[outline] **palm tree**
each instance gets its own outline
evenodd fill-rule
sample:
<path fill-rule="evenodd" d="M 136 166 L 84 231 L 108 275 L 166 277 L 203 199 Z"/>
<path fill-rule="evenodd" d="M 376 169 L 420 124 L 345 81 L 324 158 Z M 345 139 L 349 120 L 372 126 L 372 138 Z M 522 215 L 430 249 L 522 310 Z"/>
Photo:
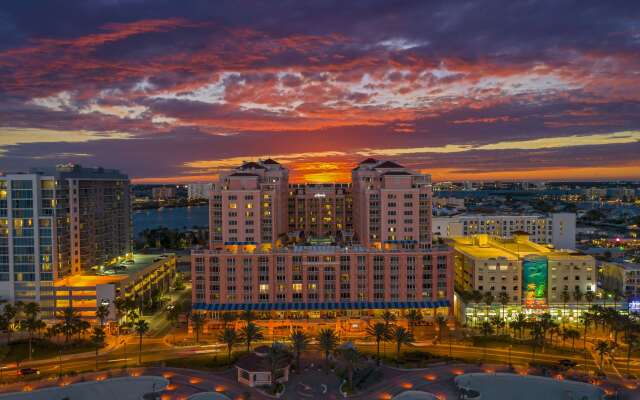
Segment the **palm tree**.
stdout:
<path fill-rule="evenodd" d="M 566 336 L 566 339 L 570 339 L 572 342 L 572 351 L 575 352 L 575 341 L 579 339 L 581 335 L 579 331 L 577 329 L 571 328 L 563 331 L 565 336 Z"/>
<path fill-rule="evenodd" d="M 584 329 L 583 334 L 583 348 L 586 353 L 586 349 L 587 351 L 586 345 L 587 335 L 588 329 L 594 318 L 593 314 L 587 311 L 582 313 L 581 317 L 581 321 L 583 325 Z"/>
<path fill-rule="evenodd" d="M 393 339 L 396 346 L 396 362 L 399 363 L 399 358 L 402 345 L 411 346 L 415 340 L 413 334 L 409 331 L 403 327 L 396 327 L 393 331 Z"/>
<path fill-rule="evenodd" d="M 5 304 L 2 314 L 2 317 L 6 322 L 7 344 L 9 344 L 11 339 L 11 334 L 13 329 L 13 325 L 16 317 L 18 313 L 18 309 L 15 305 L 9 304 Z"/>
<path fill-rule="evenodd" d="M 247 322 L 248 323 L 256 319 L 256 316 L 254 312 L 250 310 L 244 310 L 241 314 L 239 318 Z"/>
<path fill-rule="evenodd" d="M 474 326 L 478 327 L 477 326 L 478 324 L 477 317 L 477 309 L 484 296 L 483 296 L 482 292 L 481 292 L 477 290 L 473 290 L 471 293 L 470 297 L 474 304 Z"/>
<path fill-rule="evenodd" d="M 423 321 L 423 316 L 421 312 L 419 310 L 415 309 L 411 309 L 407 312 L 406 317 L 409 329 L 412 333 L 416 325 Z"/>
<path fill-rule="evenodd" d="M 247 348 L 247 352 L 250 352 L 251 344 L 256 341 L 261 340 L 264 338 L 261 328 L 252 322 L 248 322 L 245 326 L 240 329 L 240 336 L 242 341 L 246 344 Z"/>
<path fill-rule="evenodd" d="M 202 313 L 193 313 L 190 317 L 195 336 L 196 342 L 196 344 L 199 343 L 200 332 L 206 320 L 206 315 Z"/>
<path fill-rule="evenodd" d="M 182 312 L 180 304 L 176 302 L 167 307 L 167 319 L 173 329 L 173 341 L 175 344 L 175 330 L 178 326 Z"/>
<path fill-rule="evenodd" d="M 486 307 L 486 314 L 485 321 L 489 321 L 489 314 L 490 308 L 494 301 L 495 301 L 495 297 L 491 292 L 487 292 L 483 295 L 483 299 L 485 303 Z"/>
<path fill-rule="evenodd" d="M 384 322 L 387 327 L 394 323 L 397 319 L 396 315 L 391 312 L 392 311 L 386 310 L 385 310 L 382 315 L 382 318 Z"/>
<path fill-rule="evenodd" d="M 318 337 L 319 345 L 320 349 L 324 352 L 325 358 L 325 370 L 328 371 L 329 361 L 329 354 L 335 350 L 337 346 L 339 341 L 338 337 L 336 333 L 333 329 L 329 328 L 323 328 L 319 333 Z"/>
<path fill-rule="evenodd" d="M 301 330 L 295 330 L 290 336 L 290 338 L 296 359 L 296 371 L 300 374 L 300 360 L 301 354 L 308 346 L 310 342 L 311 338 L 307 335 Z"/>
<path fill-rule="evenodd" d="M 269 348 L 266 357 L 268 361 L 270 369 L 271 377 L 271 387 L 275 389 L 278 377 L 278 371 L 282 369 L 283 363 L 289 359 L 289 353 L 284 345 L 278 342 L 274 342 Z"/>
<path fill-rule="evenodd" d="M 147 333 L 149 330 L 149 326 L 148 322 L 143 319 L 139 319 L 134 323 L 133 328 L 134 326 L 134 330 L 139 336 L 139 348 L 138 363 L 140 366 L 141 362 L 141 358 L 142 346 L 143 335 Z"/>
<path fill-rule="evenodd" d="M 487 336 L 491 335 L 494 331 L 493 329 L 493 325 L 488 321 L 483 321 L 483 322 L 481 325 L 481 329 L 483 336 L 487 337 Z"/>
<path fill-rule="evenodd" d="M 91 339 L 92 344 L 94 344 L 95 348 L 95 370 L 98 371 L 98 355 L 99 349 L 103 346 L 105 341 L 106 335 L 103 329 L 99 327 L 94 327 L 92 332 Z"/>
<path fill-rule="evenodd" d="M 234 322 L 237 318 L 236 314 L 232 312 L 225 312 L 221 314 L 221 319 L 223 323 L 223 329 L 227 328 L 229 324 Z"/>
<path fill-rule="evenodd" d="M 226 328 L 218 334 L 218 340 L 226 344 L 228 353 L 228 364 L 231 364 L 231 358 L 233 346 L 240 342 L 240 338 L 237 333 L 235 329 L 231 328 Z"/>
<path fill-rule="evenodd" d="M 505 308 L 508 304 L 510 300 L 508 293 L 504 291 L 501 291 L 498 295 L 498 302 L 501 304 L 502 308 L 502 320 L 506 320 L 505 312 Z"/>
<path fill-rule="evenodd" d="M 96 308 L 96 317 L 99 321 L 100 325 L 100 328 L 103 328 L 106 321 L 110 313 L 109 306 L 107 305 L 102 305 L 102 304 Z"/>
<path fill-rule="evenodd" d="M 59 323 L 60 331 L 64 333 L 65 337 L 65 343 L 68 343 L 70 338 L 76 329 L 77 323 L 79 319 L 77 312 L 71 307 L 66 307 L 62 312 L 61 317 L 62 321 Z"/>
<path fill-rule="evenodd" d="M 563 328 L 564 326 L 565 316 L 567 303 L 570 301 L 571 297 L 570 293 L 569 293 L 568 289 L 566 289 L 562 291 L 560 295 L 563 305 L 562 319 L 561 320 Z"/>
<path fill-rule="evenodd" d="M 600 358 L 600 368 L 602 371 L 603 367 L 604 355 L 610 352 L 611 348 L 611 347 L 608 342 L 600 340 L 597 341 L 595 348 L 596 352 L 599 354 Z"/>
<path fill-rule="evenodd" d="M 19 325 L 21 330 L 27 331 L 28 335 L 28 349 L 29 353 L 28 357 L 31 361 L 33 349 L 32 351 L 33 334 L 45 328 L 46 326 L 45 322 L 39 319 L 37 315 L 29 315 L 26 319 L 22 320 Z"/>
<path fill-rule="evenodd" d="M 490 319 L 490 323 L 495 327 L 496 334 L 497 334 L 502 331 L 502 328 L 504 328 L 505 324 L 504 320 L 499 316 L 495 316 Z"/>
<path fill-rule="evenodd" d="M 543 323 L 540 321 L 535 321 L 535 320 L 531 322 L 531 333 L 532 341 L 531 339 L 532 347 L 532 359 L 535 364 L 536 348 L 541 341 L 544 347 L 544 342 L 545 332 L 543 327 Z"/>
<path fill-rule="evenodd" d="M 389 327 L 384 323 L 379 322 L 372 325 L 368 326 L 366 331 L 368 335 L 374 338 L 376 342 L 377 348 L 377 365 L 380 365 L 380 342 L 389 340 L 390 332 Z"/>
<path fill-rule="evenodd" d="M 356 349 L 352 342 L 348 342 L 341 346 L 338 350 L 338 354 L 341 359 L 345 363 L 348 387 L 352 390 L 354 372 L 356 365 L 361 358 L 361 354 Z"/>
<path fill-rule="evenodd" d="M 595 294 L 593 291 L 589 290 L 585 293 L 585 300 L 587 301 L 589 309 L 590 308 L 592 303 L 595 299 Z"/>
<path fill-rule="evenodd" d="M 577 304 L 578 306 L 582 300 L 584 296 L 584 292 L 583 294 L 579 286 L 576 286 L 573 293 L 573 297 Z"/>
<path fill-rule="evenodd" d="M 516 316 L 514 323 L 518 326 L 520 339 L 522 339 L 523 335 L 523 332 L 526 325 L 527 319 L 526 315 L 522 313 L 518 313 Z"/>
<path fill-rule="evenodd" d="M 75 330 L 78 335 L 78 340 L 80 340 L 82 336 L 84 336 L 90 328 L 91 327 L 89 322 L 81 319 L 78 319 L 75 324 Z"/>

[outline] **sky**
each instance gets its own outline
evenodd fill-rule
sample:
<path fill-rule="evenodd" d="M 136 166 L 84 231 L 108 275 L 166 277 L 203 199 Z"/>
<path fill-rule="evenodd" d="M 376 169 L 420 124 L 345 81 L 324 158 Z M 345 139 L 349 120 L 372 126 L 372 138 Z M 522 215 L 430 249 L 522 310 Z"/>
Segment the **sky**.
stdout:
<path fill-rule="evenodd" d="M 433 176 L 433 180 L 591 180 L 640 179 L 640 1 L 353 1 L 216 1 L 72 0 L 50 1 L 8 0 L 0 2 L 0 171 L 17 171 L 39 166 L 68 163 L 121 169 L 139 183 L 175 183 L 216 180 L 217 174 L 245 161 L 272 157 L 291 169 L 291 180 L 299 182 L 348 182 L 353 165 L 367 157 L 390 159 Z"/>

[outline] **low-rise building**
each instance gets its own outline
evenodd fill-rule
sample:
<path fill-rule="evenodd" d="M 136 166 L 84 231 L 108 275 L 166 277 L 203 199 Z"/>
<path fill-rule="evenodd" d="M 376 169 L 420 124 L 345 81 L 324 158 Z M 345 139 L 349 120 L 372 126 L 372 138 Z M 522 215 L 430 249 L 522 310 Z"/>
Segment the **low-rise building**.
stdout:
<path fill-rule="evenodd" d="M 599 264 L 598 271 L 598 278 L 600 287 L 605 291 L 611 293 L 616 293 L 621 295 L 628 299 L 640 298 L 640 263 L 622 262 L 610 262 L 606 261 Z"/>
<path fill-rule="evenodd" d="M 515 232 L 528 232 L 531 241 L 542 244 L 552 244 L 559 249 L 574 249 L 576 234 L 576 216 L 572 213 L 554 213 L 547 215 L 500 215 L 478 214 L 463 214 L 447 217 L 434 217 L 432 221 L 432 231 L 435 237 L 444 239 L 463 236 L 469 236 L 477 234 L 486 234 L 507 239 L 511 238 Z"/>

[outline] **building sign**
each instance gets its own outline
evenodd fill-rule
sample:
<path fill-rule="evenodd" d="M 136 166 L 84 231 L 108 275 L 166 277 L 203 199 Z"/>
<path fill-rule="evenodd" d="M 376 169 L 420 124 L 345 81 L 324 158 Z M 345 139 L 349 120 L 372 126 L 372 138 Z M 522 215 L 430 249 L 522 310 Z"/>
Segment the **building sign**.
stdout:
<path fill-rule="evenodd" d="M 534 307 L 546 304 L 548 275 L 548 261 L 546 257 L 534 255 L 525 257 L 523 261 L 523 269 L 522 286 L 524 303 L 525 305 Z"/>

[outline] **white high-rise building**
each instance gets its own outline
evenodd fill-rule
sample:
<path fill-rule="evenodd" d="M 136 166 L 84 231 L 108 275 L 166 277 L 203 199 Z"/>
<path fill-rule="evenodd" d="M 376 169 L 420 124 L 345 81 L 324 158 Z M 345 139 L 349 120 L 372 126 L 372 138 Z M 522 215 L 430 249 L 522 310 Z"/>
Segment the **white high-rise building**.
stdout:
<path fill-rule="evenodd" d="M 211 191 L 213 187 L 213 183 L 192 183 L 187 185 L 188 199 L 191 200 L 208 199 Z"/>
<path fill-rule="evenodd" d="M 444 217 L 433 217 L 432 224 L 432 232 L 434 237 L 445 238 L 468 236 L 476 234 L 487 234 L 507 239 L 511 238 L 515 232 L 527 232 L 531 241 L 541 244 L 553 244 L 556 249 L 575 249 L 576 217 L 574 213 L 553 213 L 548 215 L 497 215 L 475 214 L 462 214 Z"/>

